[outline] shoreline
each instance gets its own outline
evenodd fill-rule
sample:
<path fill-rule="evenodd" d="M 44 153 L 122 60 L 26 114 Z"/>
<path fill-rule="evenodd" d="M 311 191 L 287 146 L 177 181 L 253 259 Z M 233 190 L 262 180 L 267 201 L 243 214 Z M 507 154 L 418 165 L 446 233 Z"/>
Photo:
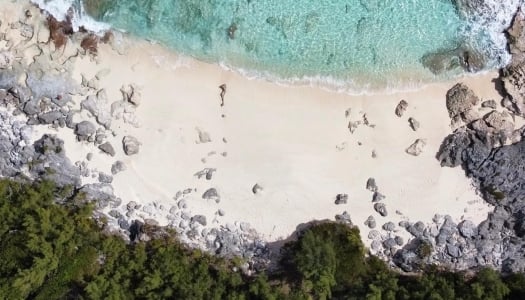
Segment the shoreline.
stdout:
<path fill-rule="evenodd" d="M 392 73 L 389 79 L 382 78 L 381 82 L 358 77 L 354 79 L 348 78 L 340 79 L 333 76 L 319 75 L 306 75 L 299 77 L 295 76 L 289 77 L 256 68 L 243 67 L 221 61 L 211 61 L 211 59 L 201 59 L 191 55 L 183 54 L 162 42 L 133 35 L 125 30 L 112 28 L 110 24 L 98 21 L 84 13 L 77 21 L 75 17 L 71 18 L 76 27 L 82 26 L 89 31 L 93 30 L 101 37 L 106 32 L 112 32 L 119 35 L 119 38 L 136 42 L 145 41 L 149 44 L 159 46 L 174 53 L 183 60 L 193 60 L 208 64 L 218 65 L 226 71 L 232 71 L 250 79 L 258 79 L 285 86 L 314 87 L 337 93 L 343 93 L 356 96 L 361 95 L 377 95 L 394 94 L 402 92 L 415 91 L 432 84 L 444 84 L 448 82 L 457 81 L 466 76 L 475 76 L 496 71 L 498 69 L 485 69 L 474 73 L 457 69 L 446 75 L 440 74 L 436 75 L 429 71 L 423 64 L 411 66 L 412 70 L 408 72 L 404 70 L 397 73 Z M 59 14 L 65 9 L 63 8 L 45 5 L 37 0 L 29 0 L 36 7 L 40 5 L 52 10 L 50 14 L 62 22 L 65 18 Z M 94 23 L 94 28 L 90 27 L 89 23 Z M 83 20 L 87 21 L 87 24 L 82 24 Z M 400 84 L 398 78 L 403 78 Z"/>

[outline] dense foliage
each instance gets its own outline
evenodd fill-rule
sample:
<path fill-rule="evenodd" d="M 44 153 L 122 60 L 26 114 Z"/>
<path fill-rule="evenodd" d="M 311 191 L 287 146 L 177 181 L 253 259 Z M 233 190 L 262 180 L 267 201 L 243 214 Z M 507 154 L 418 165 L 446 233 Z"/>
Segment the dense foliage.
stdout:
<path fill-rule="evenodd" d="M 405 276 L 391 271 L 383 262 L 372 256 L 367 257 L 357 229 L 336 223 L 317 223 L 301 232 L 298 238 L 284 247 L 279 271 L 266 275 L 247 277 L 235 271 L 236 262 L 217 258 L 197 250 L 189 250 L 179 244 L 173 234 L 162 234 L 148 242 L 128 244 L 120 237 L 104 233 L 103 228 L 94 220 L 91 207 L 82 203 L 79 196 L 67 189 L 59 189 L 49 182 L 29 184 L 0 179 L 0 299 L 263 299 L 429 299 L 525 299 L 525 277 L 519 273 L 503 278 L 493 270 L 484 269 L 476 274 L 450 273 L 431 268 L 421 275 Z"/>

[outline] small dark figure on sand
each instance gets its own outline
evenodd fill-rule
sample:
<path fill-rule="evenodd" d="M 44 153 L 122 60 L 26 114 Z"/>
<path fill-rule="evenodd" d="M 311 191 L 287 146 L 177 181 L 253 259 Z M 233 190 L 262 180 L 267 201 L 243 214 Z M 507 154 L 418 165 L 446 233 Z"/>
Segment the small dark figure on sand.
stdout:
<path fill-rule="evenodd" d="M 218 87 L 221 89 L 220 98 L 221 96 L 221 107 L 224 106 L 224 97 L 226 93 L 226 88 L 227 88 L 226 84 L 222 84 Z"/>

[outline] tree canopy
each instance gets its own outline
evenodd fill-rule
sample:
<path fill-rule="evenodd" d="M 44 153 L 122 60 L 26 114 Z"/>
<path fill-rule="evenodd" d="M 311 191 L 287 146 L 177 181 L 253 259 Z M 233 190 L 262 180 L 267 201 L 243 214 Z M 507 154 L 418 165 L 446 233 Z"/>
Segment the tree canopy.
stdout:
<path fill-rule="evenodd" d="M 477 299 L 525 299 L 525 276 L 519 274 L 503 277 L 492 269 L 482 269 L 475 275 L 447 272 L 432 266 L 422 274 L 409 276 L 395 272 L 377 257 L 367 255 L 357 228 L 334 222 L 315 223 L 300 232 L 297 238 L 284 246 L 282 258 L 276 271 L 249 277 L 237 271 L 239 260 L 222 259 L 198 250 L 189 249 L 179 243 L 175 233 L 166 231 L 147 242 L 127 243 L 119 236 L 105 233 L 103 221 L 94 219 L 92 207 L 75 200 L 82 195 L 69 188 L 58 188 L 51 182 L 37 182 L 31 183 L 2 179 L 0 185 L 0 298 L 5 299 L 332 299 Z"/>

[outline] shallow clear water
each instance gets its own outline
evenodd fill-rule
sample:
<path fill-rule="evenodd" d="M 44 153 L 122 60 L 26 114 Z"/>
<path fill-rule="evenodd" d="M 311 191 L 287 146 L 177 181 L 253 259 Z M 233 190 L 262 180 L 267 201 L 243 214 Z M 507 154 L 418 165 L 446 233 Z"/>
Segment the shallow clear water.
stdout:
<path fill-rule="evenodd" d="M 423 66 L 422 59 L 432 53 L 452 50 L 466 44 L 480 52 L 485 51 L 486 68 L 498 66 L 506 59 L 504 45 L 499 45 L 493 40 L 492 23 L 478 26 L 456 8 L 450 0 L 181 0 L 84 0 L 85 8 L 98 20 L 141 37 L 159 41 L 180 52 L 207 61 L 217 62 L 252 73 L 283 79 L 318 79 L 326 81 L 341 82 L 353 88 L 361 89 L 403 85 L 444 78 L 462 72 L 461 67 L 454 68 L 437 76 Z M 46 3 L 69 2 L 79 6 L 80 0 L 42 0 Z"/>

